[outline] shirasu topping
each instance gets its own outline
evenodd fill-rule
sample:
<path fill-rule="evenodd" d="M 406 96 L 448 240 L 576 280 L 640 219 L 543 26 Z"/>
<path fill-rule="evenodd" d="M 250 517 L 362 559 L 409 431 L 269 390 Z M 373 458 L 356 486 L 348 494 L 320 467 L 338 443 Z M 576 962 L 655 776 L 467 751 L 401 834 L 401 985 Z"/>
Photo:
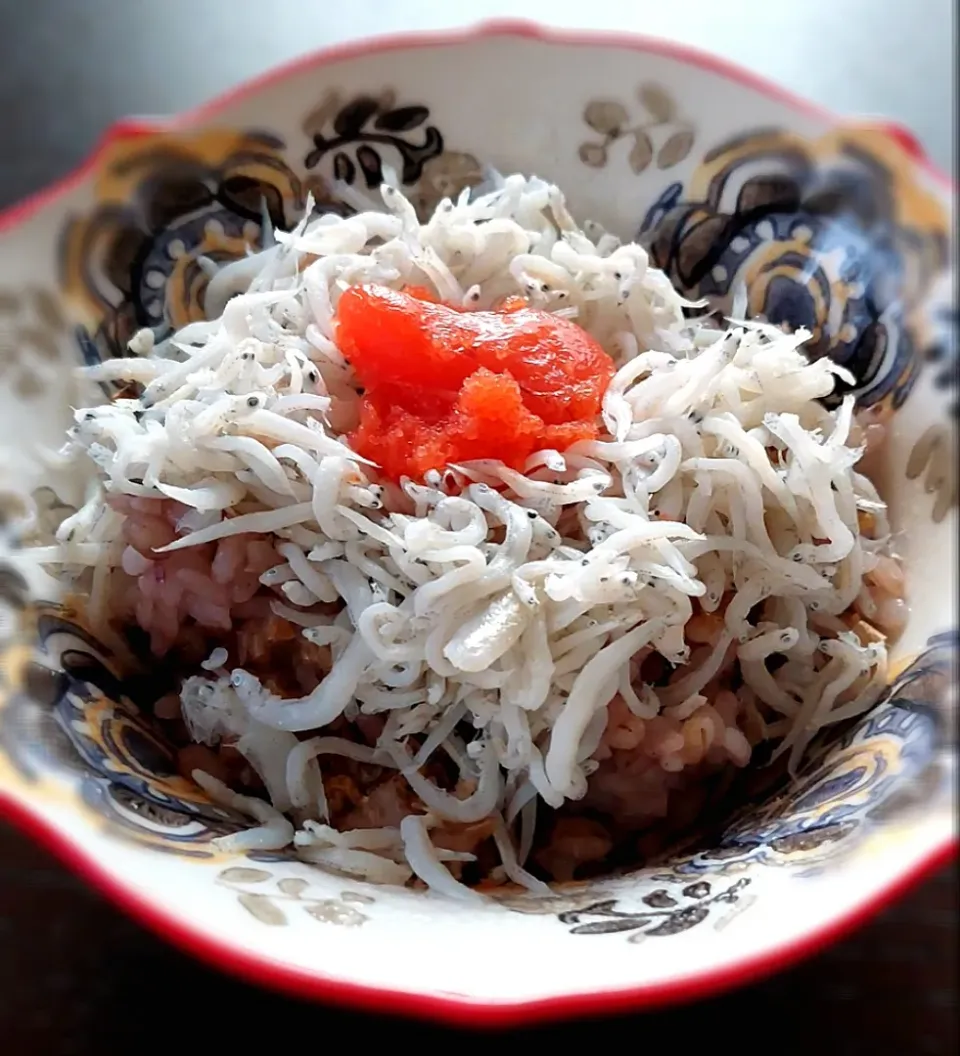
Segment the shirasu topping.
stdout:
<path fill-rule="evenodd" d="M 552 806 L 584 796 L 611 699 L 619 692 L 637 717 L 690 706 L 733 651 L 746 686 L 766 711 L 766 731 L 794 768 L 818 729 L 870 707 L 883 681 L 885 647 L 863 643 L 837 619 L 854 604 L 890 535 L 875 488 L 854 469 L 861 451 L 849 445 L 853 399 L 830 413 L 820 402 L 847 373 L 826 359 L 808 363 L 801 348 L 809 335 L 744 321 L 721 328 L 678 295 L 640 246 L 574 223 L 557 186 L 511 175 L 488 193 L 443 201 L 423 225 L 396 186 L 382 187 L 383 211 L 371 207 L 348 218 L 310 215 L 243 271 L 240 293 L 222 304 L 239 272 L 209 286 L 208 301 L 222 314 L 159 343 L 138 334 L 140 358 L 113 360 L 85 371 L 93 380 L 140 382 L 143 395 L 77 411 L 66 453 L 86 453 L 100 472 L 86 504 L 58 530 L 59 548 L 38 555 L 78 569 L 116 566 L 134 575 L 151 556 L 115 546 L 120 518 L 105 502 L 112 495 L 175 500 L 189 509 L 168 552 L 250 531 L 274 536 L 282 562 L 261 580 L 285 588 L 273 607 L 331 652 L 331 668 L 314 691 L 300 699 L 280 699 L 244 669 L 227 669 L 224 649 L 182 687 L 183 715 L 195 739 L 213 746 L 228 736 L 261 776 L 276 811 L 204 779 L 209 794 L 258 819 L 262 827 L 226 840 L 235 847 L 295 845 L 307 857 L 392 883 L 416 874 L 430 886 L 471 897 L 448 873 L 430 839 L 431 826 L 497 817 L 496 839 L 508 876 L 530 887 L 541 884 L 522 867 L 531 840 L 526 829 L 518 854 L 509 825 L 536 796 Z M 602 439 L 533 455 L 522 473 L 490 461 L 451 466 L 420 481 L 384 486 L 343 439 L 356 422 L 358 391 L 334 339 L 338 297 L 349 285 L 368 282 L 394 287 L 428 286 L 448 303 L 488 309 L 510 294 L 575 320 L 604 346 L 618 368 L 603 400 Z M 328 753 L 341 753 L 400 770 L 428 812 L 392 829 L 338 833 L 329 827 L 321 773 Z M 723 633 L 693 666 L 684 633 L 696 599 L 700 610 L 723 616 Z M 322 734 L 333 719 L 386 715 L 376 749 Z M 684 667 L 678 680 L 659 688 L 636 684 L 635 656 L 646 649 Z M 470 794 L 445 792 L 421 772 L 435 751 L 454 758 Z M 859 512 L 870 511 L 870 537 L 860 529 Z M 277 811 L 295 811 L 297 834 Z"/>

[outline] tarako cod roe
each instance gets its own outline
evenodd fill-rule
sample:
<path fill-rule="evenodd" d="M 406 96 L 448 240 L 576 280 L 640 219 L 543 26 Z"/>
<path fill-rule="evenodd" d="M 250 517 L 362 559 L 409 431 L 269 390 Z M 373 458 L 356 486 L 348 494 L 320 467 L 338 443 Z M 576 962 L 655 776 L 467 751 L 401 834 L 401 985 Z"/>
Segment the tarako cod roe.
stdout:
<path fill-rule="evenodd" d="M 419 481 L 427 471 L 474 459 L 497 459 L 518 470 L 532 452 L 544 449 L 563 450 L 579 440 L 597 438 L 601 398 L 614 372 L 614 362 L 597 342 L 576 323 L 530 306 L 518 297 L 491 311 L 472 311 L 439 304 L 426 292 L 415 288 L 400 292 L 376 284 L 346 289 L 335 313 L 337 346 L 350 363 L 363 390 L 359 426 L 349 439 L 354 450 L 378 464 L 385 476 L 398 481 L 403 475 Z"/>

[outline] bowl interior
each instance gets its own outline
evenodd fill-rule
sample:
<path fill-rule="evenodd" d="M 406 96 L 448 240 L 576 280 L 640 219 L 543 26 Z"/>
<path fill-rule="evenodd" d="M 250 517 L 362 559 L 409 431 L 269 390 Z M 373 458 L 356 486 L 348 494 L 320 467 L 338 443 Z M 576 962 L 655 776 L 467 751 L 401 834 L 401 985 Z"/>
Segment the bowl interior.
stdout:
<path fill-rule="evenodd" d="M 691 974 L 691 953 L 701 974 L 794 942 L 878 894 L 951 839 L 956 556 L 954 307 L 950 277 L 953 194 L 898 137 L 883 129 L 842 125 L 703 60 L 646 42 L 601 45 L 497 32 L 438 44 L 386 46 L 300 66 L 180 121 L 124 125 L 107 138 L 89 165 L 58 192 L 0 225 L 0 443 L 20 453 L 0 468 L 9 539 L 0 592 L 9 615 L 0 704 L 0 801 L 44 826 L 155 911 L 164 923 L 305 976 L 406 992 L 456 994 L 508 1004 L 640 984 L 651 991 Z M 56 446 L 79 395 L 67 365 L 122 354 L 128 338 L 143 325 L 162 330 L 201 317 L 206 277 L 198 257 L 237 258 L 258 243 L 264 208 L 276 227 L 289 228 L 311 194 L 320 209 L 350 212 L 329 188 L 333 176 L 368 194 L 389 164 L 423 211 L 479 181 L 486 167 L 535 172 L 562 185 L 573 211 L 627 238 L 640 236 L 678 287 L 728 308 L 738 281 L 746 282 L 750 313 L 813 329 L 815 350 L 832 356 L 853 371 L 860 405 L 890 426 L 880 475 L 905 558 L 911 616 L 893 654 L 890 686 L 876 710 L 817 746 L 797 782 L 788 787 L 761 773 L 744 806 L 706 841 L 629 875 L 564 886 L 551 899 L 507 892 L 488 905 L 469 909 L 416 892 L 378 888 L 274 854 L 226 855 L 210 841 L 241 824 L 178 774 L 173 754 L 140 706 L 144 688 L 124 684 L 104 643 L 94 641 L 57 596 L 57 586 L 14 549 L 20 496 L 56 478 L 58 494 L 40 492 L 40 517 L 58 502 L 80 503 L 83 487 L 29 452 L 37 445 Z M 484 957 L 459 964 L 451 982 L 442 953 L 447 926 L 463 931 Z M 504 943 L 539 943 L 545 968 L 537 973 L 503 962 Z M 587 982 L 574 964 L 582 943 L 598 953 Z M 404 942 L 403 965 L 369 955 L 389 942 Z"/>

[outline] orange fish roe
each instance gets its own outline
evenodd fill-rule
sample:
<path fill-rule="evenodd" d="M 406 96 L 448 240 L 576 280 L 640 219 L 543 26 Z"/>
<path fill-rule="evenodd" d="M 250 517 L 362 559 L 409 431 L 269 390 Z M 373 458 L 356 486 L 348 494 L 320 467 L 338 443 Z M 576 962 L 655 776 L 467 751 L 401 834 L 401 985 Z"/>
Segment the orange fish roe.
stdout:
<path fill-rule="evenodd" d="M 532 452 L 546 448 L 562 450 L 579 440 L 595 438 L 602 395 L 615 370 L 612 360 L 593 338 L 573 322 L 533 308 L 516 298 L 497 311 L 464 311 L 381 286 L 371 285 L 349 288 L 340 299 L 336 319 L 337 342 L 364 388 L 359 426 L 350 438 L 354 450 L 379 464 L 387 477 L 421 479 L 426 471 L 473 459 L 498 459 L 518 470 Z"/>

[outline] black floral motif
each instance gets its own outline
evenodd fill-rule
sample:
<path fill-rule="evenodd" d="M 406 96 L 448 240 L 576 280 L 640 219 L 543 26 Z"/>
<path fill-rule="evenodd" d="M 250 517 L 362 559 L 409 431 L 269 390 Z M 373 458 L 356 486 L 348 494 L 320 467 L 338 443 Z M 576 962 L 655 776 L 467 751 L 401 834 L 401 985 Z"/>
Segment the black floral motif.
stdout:
<path fill-rule="evenodd" d="M 359 175 L 368 189 L 376 189 L 383 181 L 383 164 L 398 156 L 400 161 L 399 177 L 403 184 L 410 185 L 420 180 L 425 164 L 443 153 L 443 138 L 438 128 L 427 123 L 430 113 L 427 107 L 419 104 L 397 106 L 394 92 L 386 91 L 379 96 L 359 95 L 344 102 L 337 93 L 332 93 L 304 120 L 304 129 L 315 143 L 304 159 L 305 168 L 314 169 L 326 156 L 332 156 L 332 172 L 336 179 L 353 186 Z M 390 153 L 386 158 L 382 152 L 385 147 Z M 413 139 L 408 133 L 419 133 Z"/>
<path fill-rule="evenodd" d="M 750 883 L 749 878 L 741 878 L 720 892 L 714 893 L 710 882 L 703 880 L 686 885 L 678 892 L 672 894 L 665 889 L 654 890 L 640 899 L 649 909 L 627 912 L 617 909 L 618 899 L 599 901 L 583 908 L 558 914 L 560 923 L 570 926 L 570 935 L 593 935 L 619 933 L 632 933 L 630 941 L 636 941 L 648 937 L 664 937 L 687 931 L 707 920 L 717 906 L 737 904 L 742 892 Z"/>

